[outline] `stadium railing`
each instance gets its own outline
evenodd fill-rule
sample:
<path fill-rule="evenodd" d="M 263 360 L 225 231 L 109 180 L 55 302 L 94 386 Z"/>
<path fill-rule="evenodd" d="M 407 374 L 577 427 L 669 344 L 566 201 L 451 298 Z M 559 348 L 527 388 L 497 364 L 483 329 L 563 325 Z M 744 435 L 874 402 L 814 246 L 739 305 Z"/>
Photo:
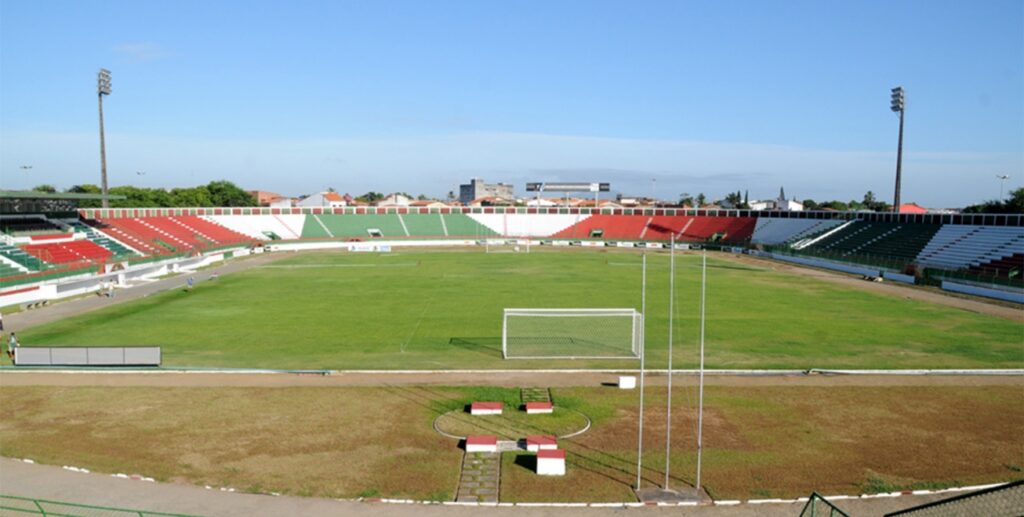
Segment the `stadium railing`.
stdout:
<path fill-rule="evenodd" d="M 154 517 L 198 517 L 193 515 L 111 507 L 64 502 L 8 495 L 0 495 L 0 509 L 4 515 L 32 515 L 78 517 L 121 516 Z"/>

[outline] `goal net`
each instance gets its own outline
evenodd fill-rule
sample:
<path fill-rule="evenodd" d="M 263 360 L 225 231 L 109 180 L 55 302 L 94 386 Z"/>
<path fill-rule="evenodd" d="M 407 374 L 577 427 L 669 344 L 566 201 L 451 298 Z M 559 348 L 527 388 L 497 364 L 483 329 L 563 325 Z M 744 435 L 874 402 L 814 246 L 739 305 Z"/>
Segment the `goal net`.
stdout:
<path fill-rule="evenodd" d="M 602 309 L 504 309 L 502 340 L 503 357 L 507 359 L 626 359 L 639 357 L 643 323 L 641 314 L 633 309 L 600 308 Z"/>
<path fill-rule="evenodd" d="M 481 242 L 485 247 L 485 253 L 530 253 L 531 241 L 528 239 L 485 239 Z"/>

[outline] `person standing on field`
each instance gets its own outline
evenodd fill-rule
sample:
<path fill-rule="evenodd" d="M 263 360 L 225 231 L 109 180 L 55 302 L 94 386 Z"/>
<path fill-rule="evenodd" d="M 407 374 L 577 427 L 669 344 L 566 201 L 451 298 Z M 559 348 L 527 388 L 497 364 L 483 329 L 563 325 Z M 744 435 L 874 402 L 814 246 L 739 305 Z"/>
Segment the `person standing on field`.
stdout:
<path fill-rule="evenodd" d="M 8 355 L 12 361 L 12 363 L 16 363 L 16 350 L 19 345 L 16 336 L 14 332 L 12 332 L 9 337 L 8 346 Z"/>
<path fill-rule="evenodd" d="M 187 280 L 187 290 L 191 291 L 193 287 L 194 281 L 194 279 L 191 275 Z"/>

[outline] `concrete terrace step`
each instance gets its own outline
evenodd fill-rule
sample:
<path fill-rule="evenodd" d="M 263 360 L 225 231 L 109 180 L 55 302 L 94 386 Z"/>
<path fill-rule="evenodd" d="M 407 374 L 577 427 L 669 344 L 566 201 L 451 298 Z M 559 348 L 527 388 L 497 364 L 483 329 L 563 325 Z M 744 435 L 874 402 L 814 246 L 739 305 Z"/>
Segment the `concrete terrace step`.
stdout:
<path fill-rule="evenodd" d="M 479 453 L 473 452 L 464 455 L 460 480 L 456 496 L 456 502 L 498 502 L 500 479 L 501 458 L 500 453 Z"/>

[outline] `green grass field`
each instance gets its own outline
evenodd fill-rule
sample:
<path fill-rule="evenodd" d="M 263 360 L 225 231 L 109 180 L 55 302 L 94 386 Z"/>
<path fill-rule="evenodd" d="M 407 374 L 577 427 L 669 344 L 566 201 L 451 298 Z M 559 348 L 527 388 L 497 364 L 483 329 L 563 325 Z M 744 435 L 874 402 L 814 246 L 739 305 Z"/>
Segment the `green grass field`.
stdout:
<path fill-rule="evenodd" d="M 587 307 L 640 308 L 640 258 L 637 254 L 608 251 L 547 251 L 528 254 L 463 252 L 400 252 L 388 254 L 307 253 L 199 284 L 192 292 L 176 290 L 19 332 L 24 346 L 162 345 L 165 366 L 367 369 L 531 368 L 552 367 L 635 367 L 636 361 L 554 361 L 502 360 L 501 355 L 502 308 L 510 307 L 566 308 Z M 856 289 L 793 274 L 761 269 L 718 256 L 709 259 L 707 306 L 707 367 L 716 368 L 961 368 L 1024 367 L 1024 323 Z M 676 368 L 695 368 L 698 330 L 699 255 L 684 255 L 677 265 Z M 663 367 L 667 361 L 668 281 L 667 255 L 650 256 L 646 336 L 649 368 Z"/>

